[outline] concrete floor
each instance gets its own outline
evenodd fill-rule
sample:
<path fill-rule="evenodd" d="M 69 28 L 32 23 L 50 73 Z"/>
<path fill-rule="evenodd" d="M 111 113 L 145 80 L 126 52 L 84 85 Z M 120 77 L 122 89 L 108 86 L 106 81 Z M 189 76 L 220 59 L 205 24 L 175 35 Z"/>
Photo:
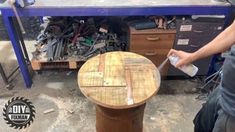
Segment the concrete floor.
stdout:
<path fill-rule="evenodd" d="M 21 131 L 30 132 L 82 132 L 95 132 L 95 108 L 93 103 L 88 100 L 83 96 L 78 88 L 76 79 L 77 71 L 46 71 L 39 75 L 37 73 L 33 79 L 34 83 L 31 89 L 26 89 L 23 82 L 20 74 L 15 76 L 13 82 L 15 86 L 11 91 L 4 88 L 4 84 L 0 78 L 0 132 L 6 131 L 11 132 L 17 131 L 7 125 L 3 119 L 2 110 L 5 103 L 12 97 L 21 96 L 28 98 L 32 102 L 36 109 L 36 117 L 33 123 L 28 127 Z M 193 125 L 192 121 L 195 115 L 201 106 L 202 102 L 195 99 L 198 95 L 196 94 L 186 94 L 185 91 L 191 90 L 197 86 L 197 84 L 189 80 L 166 80 L 162 82 L 159 93 L 147 102 L 144 117 L 144 132 L 193 132 Z M 7 42 L 2 41 L 0 44 L 0 62 L 3 63 L 4 68 L 8 74 L 17 64 L 11 45 Z M 43 111 L 47 110 L 53 108 L 54 112 L 43 114 Z M 28 50 L 31 50 L 33 46 L 28 44 Z M 74 113 L 69 113 L 74 110 Z"/>

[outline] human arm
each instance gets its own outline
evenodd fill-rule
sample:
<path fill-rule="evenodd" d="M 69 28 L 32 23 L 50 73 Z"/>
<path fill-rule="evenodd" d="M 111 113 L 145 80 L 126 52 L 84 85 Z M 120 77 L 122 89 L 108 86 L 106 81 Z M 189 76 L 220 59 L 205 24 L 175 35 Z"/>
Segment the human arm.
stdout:
<path fill-rule="evenodd" d="M 176 65 L 176 67 L 181 67 L 181 66 L 189 64 L 199 59 L 207 57 L 211 55 L 225 51 L 229 49 L 235 42 L 235 20 L 231 25 L 222 32 L 215 38 L 210 42 L 198 50 L 192 53 L 188 53 L 183 51 L 180 51 L 172 49 L 170 51 L 168 54 L 168 56 L 175 54 L 175 55 L 180 57 L 180 59 Z"/>

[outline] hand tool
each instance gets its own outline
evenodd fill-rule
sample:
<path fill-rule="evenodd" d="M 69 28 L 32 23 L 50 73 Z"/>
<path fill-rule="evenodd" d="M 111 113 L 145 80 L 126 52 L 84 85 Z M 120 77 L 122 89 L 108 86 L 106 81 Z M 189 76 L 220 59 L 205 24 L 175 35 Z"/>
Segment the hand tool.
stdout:
<path fill-rule="evenodd" d="M 23 35 L 24 34 L 26 33 L 21 20 L 20 19 L 19 15 L 16 8 L 14 4 L 15 4 L 15 0 L 8 0 L 9 5 L 12 7 L 13 11 L 15 14 L 17 20 L 19 24 L 19 26 Z"/>
<path fill-rule="evenodd" d="M 15 5 L 19 6 L 17 7 L 23 7 L 21 8 L 34 4 L 35 2 L 35 0 L 8 0 L 9 5 L 12 7 L 14 13 L 19 24 L 19 26 L 23 35 L 24 34 L 26 33 L 21 20 L 18 13 Z"/>
<path fill-rule="evenodd" d="M 98 25 L 97 27 L 94 22 L 88 22 L 88 20 L 81 20 L 80 18 L 68 17 L 51 17 L 44 25 L 46 26 L 39 36 L 37 38 L 37 42 L 36 46 L 39 52 L 47 52 L 47 56 L 49 60 L 56 60 L 69 57 L 77 57 L 78 59 L 83 58 L 81 59 L 86 60 L 91 57 L 104 52 L 117 50 L 117 51 L 125 49 L 126 43 L 120 40 L 116 33 L 113 33 L 112 30 L 107 30 L 107 33 L 98 31 L 100 29 Z"/>

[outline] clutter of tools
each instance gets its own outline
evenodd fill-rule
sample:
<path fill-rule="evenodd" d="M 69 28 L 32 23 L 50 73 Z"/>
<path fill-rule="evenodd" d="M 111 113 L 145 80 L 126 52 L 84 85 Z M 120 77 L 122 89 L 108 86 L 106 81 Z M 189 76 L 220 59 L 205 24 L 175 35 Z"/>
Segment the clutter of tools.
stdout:
<path fill-rule="evenodd" d="M 176 29 L 176 17 L 174 16 L 149 16 L 151 17 L 135 18 L 132 19 L 128 18 L 129 19 L 131 20 L 127 20 L 128 24 L 128 25 L 133 27 L 137 30 L 152 29 Z"/>
<path fill-rule="evenodd" d="M 22 17 L 21 20 L 23 24 L 26 34 L 23 34 L 24 39 L 29 40 L 33 40 L 37 37 L 39 32 L 41 31 L 41 26 L 40 28 L 41 22 L 40 17 Z"/>
<path fill-rule="evenodd" d="M 85 61 L 90 58 L 98 54 L 113 51 L 120 51 L 125 50 L 126 46 L 126 42 L 119 39 L 118 35 L 112 31 L 106 23 L 102 24 L 102 23 L 97 24 L 95 20 L 91 17 L 92 18 L 70 17 L 43 17 L 44 24 L 42 24 L 43 30 L 39 35 L 36 40 L 36 45 L 35 43 L 36 50 L 33 54 L 36 59 L 40 60 L 40 57 L 46 58 L 47 61 L 66 60 L 69 58 L 75 58 L 80 61 Z"/>
<path fill-rule="evenodd" d="M 155 23 L 157 28 L 162 29 L 175 29 L 176 27 L 176 16 L 171 17 L 173 16 L 168 17 L 170 16 L 166 17 L 168 16 L 152 16 L 154 17 L 150 17 L 150 19 L 154 20 Z"/>

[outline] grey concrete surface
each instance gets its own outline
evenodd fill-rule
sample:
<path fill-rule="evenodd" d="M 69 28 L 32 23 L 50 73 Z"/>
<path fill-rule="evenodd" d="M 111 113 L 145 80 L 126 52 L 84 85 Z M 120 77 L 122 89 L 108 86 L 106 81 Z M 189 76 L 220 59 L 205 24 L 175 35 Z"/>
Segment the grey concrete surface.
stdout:
<path fill-rule="evenodd" d="M 40 74 L 36 74 L 33 79 L 34 84 L 31 89 L 25 89 L 22 78 L 20 74 L 16 75 L 13 80 L 15 86 L 12 91 L 5 89 L 2 81 L 0 78 L 0 132 L 12 132 L 19 131 L 9 127 L 3 119 L 2 110 L 6 102 L 13 97 L 20 96 L 26 97 L 32 102 L 36 109 L 36 116 L 34 121 L 30 126 L 25 129 L 22 129 L 23 132 L 95 132 L 95 105 L 84 97 L 79 90 L 76 82 L 77 71 L 45 71 Z M 185 91 L 195 88 L 198 85 L 189 80 L 164 80 L 161 85 L 160 92 L 147 102 L 144 117 L 144 132 L 193 132 L 193 125 L 192 121 L 195 115 L 201 106 L 202 102 L 195 99 L 198 95 L 196 94 L 185 94 Z M 7 42 L 0 42 L 0 60 L 3 64 L 7 74 L 17 65 L 11 45 Z M 32 47 L 33 42 L 27 44 L 29 52 L 34 49 Z M 54 112 L 44 114 L 43 112 L 49 109 L 54 109 Z"/>

